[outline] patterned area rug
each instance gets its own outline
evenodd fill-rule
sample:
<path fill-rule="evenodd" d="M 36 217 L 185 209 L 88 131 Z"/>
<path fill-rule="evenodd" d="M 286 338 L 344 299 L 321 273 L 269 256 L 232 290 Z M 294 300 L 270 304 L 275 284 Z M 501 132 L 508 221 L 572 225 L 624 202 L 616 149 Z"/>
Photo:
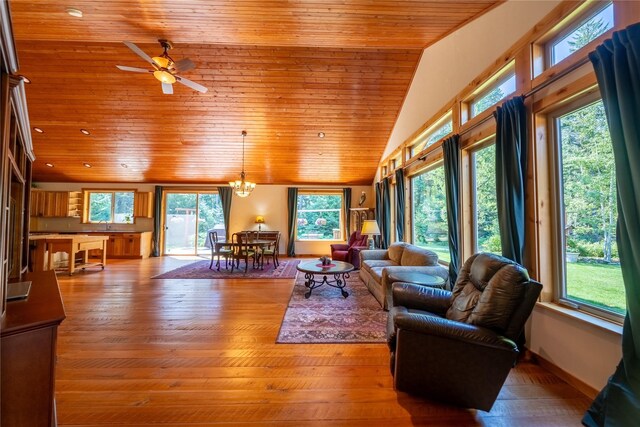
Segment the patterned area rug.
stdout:
<path fill-rule="evenodd" d="M 343 298 L 339 289 L 324 285 L 320 288 L 314 289 L 309 299 L 303 297 L 307 289 L 304 285 L 304 274 L 298 274 L 291 298 L 278 335 L 276 343 L 377 343 L 386 341 L 385 332 L 387 315 L 359 278 L 358 272 L 353 272 L 347 280 L 346 290 L 350 293 L 347 298 Z"/>
<path fill-rule="evenodd" d="M 216 270 L 215 261 L 212 270 L 209 268 L 210 260 L 201 260 L 152 277 L 155 279 L 227 279 L 231 278 L 246 279 L 290 279 L 296 277 L 298 260 L 284 260 L 280 261 L 279 266 L 275 269 L 273 263 L 263 265 L 265 270 L 253 269 L 250 262 L 246 274 L 244 270 L 244 261 L 241 261 L 241 269 L 234 269 L 233 274 L 230 269 L 225 269 L 223 259 L 220 271 Z"/>

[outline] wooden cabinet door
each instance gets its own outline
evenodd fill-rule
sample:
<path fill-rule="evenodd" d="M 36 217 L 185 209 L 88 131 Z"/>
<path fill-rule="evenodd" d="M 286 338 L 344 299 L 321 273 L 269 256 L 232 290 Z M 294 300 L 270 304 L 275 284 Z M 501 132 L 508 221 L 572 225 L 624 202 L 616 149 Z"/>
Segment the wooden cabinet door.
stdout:
<path fill-rule="evenodd" d="M 53 216 L 58 217 L 64 217 L 68 216 L 69 206 L 69 192 L 55 192 L 54 199 Z"/>
<path fill-rule="evenodd" d="M 123 245 L 124 239 L 119 235 L 114 234 L 109 236 L 108 248 L 107 251 L 107 257 L 112 256 L 116 257 L 118 256 L 122 256 L 123 252 Z"/>
<path fill-rule="evenodd" d="M 30 199 L 30 216 L 39 217 L 44 216 L 44 208 L 45 192 L 41 191 L 32 191 Z"/>
<path fill-rule="evenodd" d="M 140 234 L 127 234 L 122 236 L 123 243 L 122 245 L 123 251 L 122 255 L 128 257 L 140 256 Z"/>
<path fill-rule="evenodd" d="M 134 195 L 134 217 L 142 217 L 149 218 L 153 217 L 153 193 L 149 192 L 135 192 Z"/>

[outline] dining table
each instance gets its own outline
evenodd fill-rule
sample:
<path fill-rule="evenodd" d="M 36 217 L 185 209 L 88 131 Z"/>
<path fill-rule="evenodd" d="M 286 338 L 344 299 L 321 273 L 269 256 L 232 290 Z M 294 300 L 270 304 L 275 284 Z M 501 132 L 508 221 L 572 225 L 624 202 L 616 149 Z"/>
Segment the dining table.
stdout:
<path fill-rule="evenodd" d="M 233 249 L 242 246 L 249 246 L 258 249 L 264 248 L 269 246 L 275 243 L 275 240 L 261 239 L 250 239 L 245 242 L 241 243 L 237 242 L 216 242 L 215 245 L 216 252 L 219 252 L 221 248 L 229 248 Z M 264 270 L 264 262 L 262 258 L 260 259 L 259 268 Z"/>

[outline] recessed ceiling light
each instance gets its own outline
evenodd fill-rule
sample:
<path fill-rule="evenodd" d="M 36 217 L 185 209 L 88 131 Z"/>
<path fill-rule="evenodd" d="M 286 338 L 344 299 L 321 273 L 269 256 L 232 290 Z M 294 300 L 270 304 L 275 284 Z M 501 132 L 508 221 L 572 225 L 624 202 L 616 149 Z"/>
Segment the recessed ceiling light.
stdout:
<path fill-rule="evenodd" d="M 128 165 L 124 163 L 121 163 L 121 167 L 124 168 L 128 168 Z"/>
<path fill-rule="evenodd" d="M 25 84 L 30 84 L 31 82 L 31 80 L 27 77 L 23 75 L 19 75 L 17 76 L 23 80 Z"/>
<path fill-rule="evenodd" d="M 83 17 L 83 13 L 81 10 L 74 8 L 69 7 L 69 8 L 66 9 L 66 11 L 69 15 L 74 17 L 81 18 Z"/>
<path fill-rule="evenodd" d="M 34 127 L 33 130 L 36 132 L 40 133 L 44 133 L 44 130 L 38 127 Z"/>
<path fill-rule="evenodd" d="M 46 166 L 50 168 L 52 168 L 55 166 L 51 163 L 45 163 Z"/>
<path fill-rule="evenodd" d="M 325 133 L 323 132 L 319 132 L 318 135 L 319 138 L 323 138 L 325 137 Z"/>
<path fill-rule="evenodd" d="M 91 168 L 92 167 L 91 164 L 87 163 L 83 163 L 83 166 L 87 168 Z"/>
<path fill-rule="evenodd" d="M 90 132 L 86 129 L 82 128 L 81 130 L 80 128 L 80 132 L 84 134 L 85 135 L 90 135 Z"/>

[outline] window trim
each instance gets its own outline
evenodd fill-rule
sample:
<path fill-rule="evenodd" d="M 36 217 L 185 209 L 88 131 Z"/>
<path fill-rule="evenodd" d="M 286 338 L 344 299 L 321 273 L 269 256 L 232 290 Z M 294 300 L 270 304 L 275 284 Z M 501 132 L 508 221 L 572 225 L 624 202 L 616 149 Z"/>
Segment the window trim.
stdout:
<path fill-rule="evenodd" d="M 469 162 L 469 181 L 470 185 L 471 221 L 471 243 L 474 255 L 480 251 L 478 244 L 478 216 L 476 186 L 476 166 L 475 157 L 478 152 L 491 146 L 496 144 L 496 134 L 494 133 L 475 144 L 467 149 L 470 161 Z"/>
<path fill-rule="evenodd" d="M 540 37 L 532 43 L 532 76 L 534 80 L 539 77 L 546 71 L 555 67 L 573 57 L 592 43 L 602 37 L 609 37 L 609 34 L 616 29 L 616 15 L 615 10 L 616 6 L 613 0 L 611 0 L 605 3 L 596 1 L 586 2 L 578 7 L 571 13 L 566 16 L 556 25 L 549 31 Z M 614 7 L 614 19 L 613 26 L 581 49 L 579 49 L 563 59 L 552 65 L 552 49 L 555 44 L 566 36 L 570 34 L 587 21 L 611 5 Z"/>
<path fill-rule="evenodd" d="M 450 109 L 442 115 L 424 130 L 418 134 L 408 148 L 409 159 L 419 154 L 424 152 L 434 146 L 440 141 L 446 138 L 453 133 L 453 110 Z M 426 146 L 426 140 L 446 125 L 447 122 L 451 122 L 452 131 L 435 141 L 430 146 Z M 425 146 L 418 150 L 416 149 L 423 143 Z"/>
<path fill-rule="evenodd" d="M 550 177 L 552 204 L 553 266 L 552 270 L 554 279 L 558 285 L 554 287 L 554 302 L 559 305 L 570 308 L 589 315 L 597 317 L 619 324 L 623 322 L 625 316 L 598 307 L 590 304 L 570 299 L 566 295 L 566 269 L 565 265 L 566 247 L 566 240 L 564 230 L 565 226 L 564 213 L 562 208 L 563 202 L 563 183 L 561 171 L 561 149 L 557 119 L 571 112 L 588 106 L 602 99 L 599 92 L 585 94 L 565 103 L 559 103 L 558 108 L 553 109 L 546 114 L 548 130 L 550 136 L 549 143 L 550 165 L 549 169 Z"/>
<path fill-rule="evenodd" d="M 516 71 L 516 61 L 515 58 L 511 59 L 511 60 L 485 81 L 462 102 L 462 123 L 465 123 L 477 117 L 511 95 L 517 92 L 517 80 L 518 76 Z M 484 110 L 474 115 L 473 112 L 473 106 L 483 97 L 493 90 L 512 78 L 515 77 L 516 81 L 516 86 L 513 92 L 507 94 L 495 103 Z"/>
<path fill-rule="evenodd" d="M 341 239 L 298 239 L 298 213 L 297 200 L 296 203 L 296 214 L 294 232 L 295 237 L 294 242 L 342 242 L 347 240 L 348 238 L 347 234 L 348 230 L 345 230 L 346 224 L 346 215 L 344 195 L 343 190 L 333 190 L 311 189 L 299 189 L 298 194 L 298 199 L 300 196 L 317 195 L 327 195 L 340 196 L 341 201 L 340 224 Z"/>
<path fill-rule="evenodd" d="M 113 195 L 111 203 L 111 221 L 105 222 L 108 224 L 136 224 L 135 209 L 135 204 L 137 189 L 125 188 L 121 189 L 107 188 L 84 188 L 82 190 L 84 205 L 81 223 L 90 224 L 99 224 L 103 222 L 90 221 L 90 212 L 91 208 L 90 201 L 90 193 L 112 193 Z M 115 222 L 115 193 L 133 193 L 133 209 L 130 222 Z"/>
<path fill-rule="evenodd" d="M 441 157 L 426 165 L 426 166 L 415 171 L 405 178 L 409 180 L 409 186 L 408 186 L 410 198 L 410 210 L 409 227 L 408 234 L 405 229 L 405 233 L 410 237 L 409 242 L 412 244 L 418 246 L 415 242 L 415 219 L 414 221 L 415 213 L 414 186 L 414 179 L 429 172 L 439 168 L 440 167 L 444 168 L 444 161 Z M 439 258 L 438 256 L 438 262 L 443 265 L 448 266 L 450 262 Z M 448 210 L 447 215 L 448 217 Z"/>

